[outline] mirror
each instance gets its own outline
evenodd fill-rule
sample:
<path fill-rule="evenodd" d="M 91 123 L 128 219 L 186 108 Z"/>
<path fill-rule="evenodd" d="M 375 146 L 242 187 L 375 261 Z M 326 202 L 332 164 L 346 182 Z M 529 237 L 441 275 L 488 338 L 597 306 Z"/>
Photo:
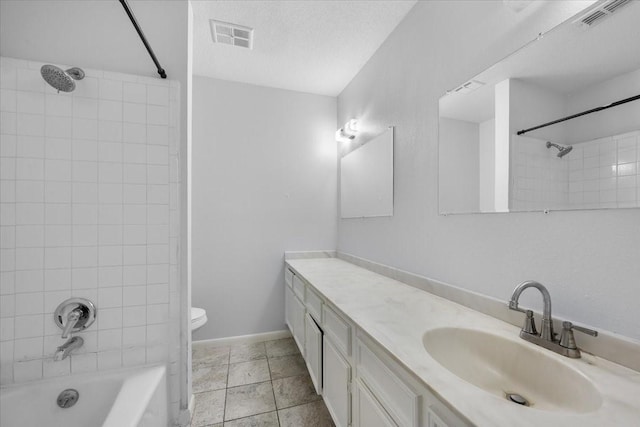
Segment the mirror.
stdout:
<path fill-rule="evenodd" d="M 341 218 L 354 218 L 388 216 L 393 216 L 393 128 L 390 128 L 383 133 L 365 144 L 350 152 L 341 158 L 340 182 Z"/>
<path fill-rule="evenodd" d="M 592 7 L 555 28 L 475 77 L 447 93 L 439 102 L 439 210 L 440 214 L 491 212 L 503 212 L 640 207 L 640 53 L 640 2 L 615 2 L 619 7 L 611 14 L 612 2 L 598 2 Z"/>

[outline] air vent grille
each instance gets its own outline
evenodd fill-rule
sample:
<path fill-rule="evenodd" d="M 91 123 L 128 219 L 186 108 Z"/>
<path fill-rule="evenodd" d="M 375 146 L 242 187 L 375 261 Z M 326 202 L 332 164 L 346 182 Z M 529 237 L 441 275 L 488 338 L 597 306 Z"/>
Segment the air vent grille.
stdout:
<path fill-rule="evenodd" d="M 580 17 L 576 22 L 581 25 L 589 27 L 594 25 L 600 22 L 605 18 L 617 11 L 624 6 L 630 3 L 633 0 L 611 0 L 599 4 L 597 8 L 591 10 L 586 14 Z"/>
<path fill-rule="evenodd" d="M 253 48 L 253 30 L 252 28 L 226 22 L 211 19 L 210 22 L 212 37 L 214 43 L 219 43 L 251 49 Z"/>
<path fill-rule="evenodd" d="M 451 94 L 460 94 L 469 93 L 477 89 L 485 84 L 485 83 L 475 80 L 471 80 L 446 93 Z"/>

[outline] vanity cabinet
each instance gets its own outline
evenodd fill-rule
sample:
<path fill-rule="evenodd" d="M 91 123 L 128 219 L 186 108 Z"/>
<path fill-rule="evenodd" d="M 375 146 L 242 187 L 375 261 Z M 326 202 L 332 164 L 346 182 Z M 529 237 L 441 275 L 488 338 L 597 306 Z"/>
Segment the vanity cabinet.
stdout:
<path fill-rule="evenodd" d="M 323 341 L 323 398 L 333 420 L 337 427 L 348 427 L 351 421 L 351 367 L 330 339 L 325 335 Z"/>
<path fill-rule="evenodd" d="M 294 297 L 292 289 L 288 286 L 285 286 L 285 323 L 293 335 L 293 299 Z"/>
<path fill-rule="evenodd" d="M 359 427 L 397 427 L 397 425 L 390 417 L 385 410 L 369 390 L 362 380 L 358 379 L 355 383 L 356 384 L 354 405 L 355 419 L 355 425 Z"/>
<path fill-rule="evenodd" d="M 305 351 L 305 313 L 306 313 L 304 304 L 297 295 L 294 287 L 295 277 L 292 271 L 288 269 L 285 269 L 285 322 L 291 332 L 300 351 L 304 357 Z M 304 292 L 304 286 L 301 291 Z"/>
<path fill-rule="evenodd" d="M 294 339 L 303 357 L 305 356 L 305 309 L 304 304 L 300 301 L 296 295 L 293 295 L 292 302 L 292 317 L 293 329 L 292 331 Z"/>
<path fill-rule="evenodd" d="M 383 354 L 375 345 L 363 336 L 359 336 L 356 340 L 356 368 L 358 380 L 365 384 L 375 398 L 398 426 L 419 427 L 420 423 L 419 416 L 419 389 L 403 380 L 396 372 L 398 368 L 391 360 L 382 360 Z M 368 424 L 358 424 L 363 427 Z"/>
<path fill-rule="evenodd" d="M 308 281 L 286 268 L 285 273 L 285 319 L 304 358 L 316 391 L 321 394 L 335 424 L 340 427 L 465 427 L 469 425 L 460 419 L 409 372 L 392 358 L 388 352 L 370 338 L 365 331 L 358 328 Z"/>
<path fill-rule="evenodd" d="M 322 394 L 322 331 L 317 324 L 313 317 L 308 312 L 305 317 L 305 346 L 306 364 L 315 389 L 317 394 Z"/>

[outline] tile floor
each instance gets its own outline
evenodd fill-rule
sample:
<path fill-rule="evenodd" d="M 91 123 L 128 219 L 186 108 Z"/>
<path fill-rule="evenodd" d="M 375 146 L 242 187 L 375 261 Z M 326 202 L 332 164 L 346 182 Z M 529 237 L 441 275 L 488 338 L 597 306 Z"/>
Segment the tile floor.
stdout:
<path fill-rule="evenodd" d="M 304 361 L 292 337 L 278 340 L 227 347 L 213 347 L 204 343 L 193 343 L 193 391 L 195 398 L 195 406 L 191 427 L 335 427 L 321 396 L 316 394 Z"/>

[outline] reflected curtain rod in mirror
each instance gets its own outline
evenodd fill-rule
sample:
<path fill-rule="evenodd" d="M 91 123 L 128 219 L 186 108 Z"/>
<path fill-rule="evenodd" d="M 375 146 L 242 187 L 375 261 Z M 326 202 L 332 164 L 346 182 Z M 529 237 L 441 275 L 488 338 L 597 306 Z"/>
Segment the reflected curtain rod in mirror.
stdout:
<path fill-rule="evenodd" d="M 529 132 L 559 123 L 583 116 L 589 114 L 597 112 L 621 105 L 640 99 L 640 95 L 636 95 L 631 97 L 614 102 L 598 107 L 575 114 L 568 116 L 533 127 L 526 129 L 518 131 L 516 135 L 522 135 Z"/>

